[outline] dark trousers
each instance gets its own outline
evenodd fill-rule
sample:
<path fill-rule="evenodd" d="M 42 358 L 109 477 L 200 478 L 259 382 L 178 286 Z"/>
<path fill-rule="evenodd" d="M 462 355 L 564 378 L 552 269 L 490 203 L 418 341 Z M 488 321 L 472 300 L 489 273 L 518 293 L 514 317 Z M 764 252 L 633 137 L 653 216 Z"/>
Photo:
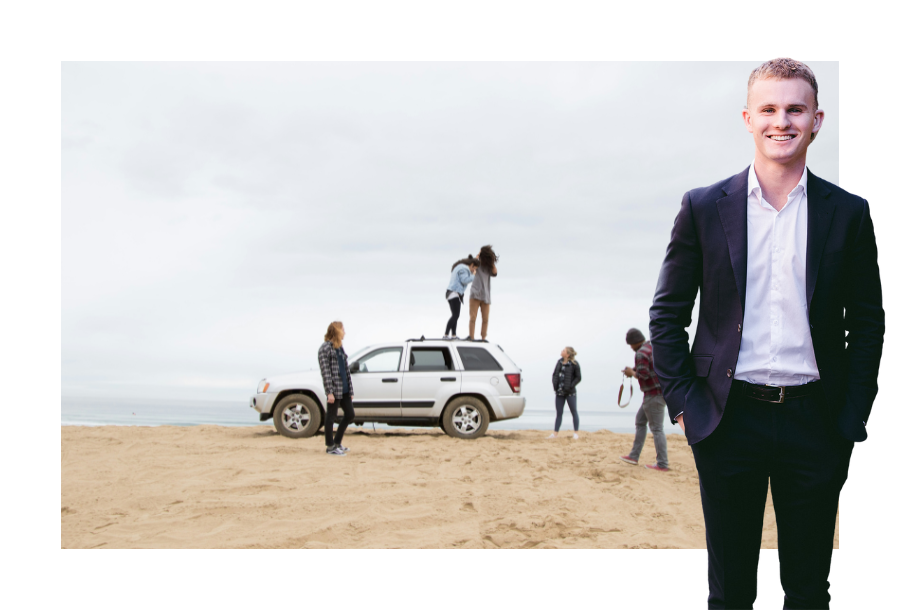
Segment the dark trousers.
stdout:
<path fill-rule="evenodd" d="M 556 410 L 557 414 L 554 428 L 555 432 L 559 431 L 562 421 L 565 405 L 567 402 L 573 419 L 574 429 L 577 433 L 579 429 L 579 417 L 577 411 L 577 398 L 575 394 L 571 394 L 567 396 L 556 396 Z"/>
<path fill-rule="evenodd" d="M 448 301 L 451 311 L 451 317 L 446 326 L 444 335 L 450 335 L 452 330 L 452 335 L 456 337 L 457 331 L 457 323 L 460 315 L 461 307 L 461 303 L 459 298 L 453 298 Z"/>
<path fill-rule="evenodd" d="M 335 399 L 334 403 L 327 404 L 327 409 L 325 419 L 325 436 L 327 448 L 335 444 L 340 445 L 346 428 L 354 421 L 355 413 L 351 398 L 348 393 L 344 393 L 341 399 Z M 333 427 L 337 414 L 339 408 L 343 410 L 343 415 L 336 434 L 333 431 Z"/>
<path fill-rule="evenodd" d="M 787 400 L 781 404 L 758 401 L 744 396 L 737 381 L 732 389 L 720 424 L 710 436 L 692 446 L 699 477 L 707 538 L 709 590 L 708 608 L 752 608 L 757 593 L 757 570 L 765 505 L 770 481 L 777 526 L 781 583 L 785 594 L 784 608 L 828 609 L 830 600 L 828 580 L 839 494 L 846 479 L 853 443 L 839 436 L 820 389 L 809 396 Z"/>

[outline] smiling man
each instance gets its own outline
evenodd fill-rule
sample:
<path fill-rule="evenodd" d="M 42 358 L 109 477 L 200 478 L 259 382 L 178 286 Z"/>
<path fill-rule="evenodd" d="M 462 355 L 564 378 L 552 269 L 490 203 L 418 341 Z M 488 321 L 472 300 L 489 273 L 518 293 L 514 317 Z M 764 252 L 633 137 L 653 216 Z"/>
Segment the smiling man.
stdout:
<path fill-rule="evenodd" d="M 671 234 L 650 315 L 656 370 L 672 421 L 680 424 L 691 446 L 698 471 L 707 536 L 709 608 L 751 608 L 756 597 L 757 569 L 767 488 L 771 485 L 778 530 L 778 546 L 785 608 L 829 608 L 828 580 L 839 494 L 846 479 L 853 443 L 866 440 L 866 424 L 875 398 L 884 331 L 884 316 L 874 231 L 867 201 L 815 176 L 806 166 L 807 149 L 823 125 L 824 112 L 818 108 L 816 78 L 806 64 L 783 58 L 766 62 L 751 73 L 743 120 L 757 147 L 752 165 L 735 176 L 685 194 Z M 692 346 L 686 331 L 699 289 L 700 301 L 698 325 Z"/>

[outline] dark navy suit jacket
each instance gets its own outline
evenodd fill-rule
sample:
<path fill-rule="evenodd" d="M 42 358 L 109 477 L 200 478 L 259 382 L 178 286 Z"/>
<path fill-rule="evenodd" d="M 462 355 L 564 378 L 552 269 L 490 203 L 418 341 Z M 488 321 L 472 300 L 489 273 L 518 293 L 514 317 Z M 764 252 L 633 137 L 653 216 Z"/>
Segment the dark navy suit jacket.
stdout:
<path fill-rule="evenodd" d="M 748 252 L 747 223 L 748 169 L 711 186 L 686 192 L 675 221 L 650 312 L 650 328 L 656 368 L 671 418 L 683 411 L 687 440 L 691 445 L 709 436 L 720 422 L 732 384 L 740 347 L 747 279 L 747 257 L 757 255 Z M 877 390 L 877 376 L 883 347 L 884 315 L 874 230 L 867 201 L 807 172 L 808 221 L 806 269 L 806 301 L 813 347 L 831 418 L 845 439 L 862 442 L 867 436 L 865 428 Z M 687 331 L 698 290 L 700 295 L 699 320 L 693 344 L 689 348 Z"/>

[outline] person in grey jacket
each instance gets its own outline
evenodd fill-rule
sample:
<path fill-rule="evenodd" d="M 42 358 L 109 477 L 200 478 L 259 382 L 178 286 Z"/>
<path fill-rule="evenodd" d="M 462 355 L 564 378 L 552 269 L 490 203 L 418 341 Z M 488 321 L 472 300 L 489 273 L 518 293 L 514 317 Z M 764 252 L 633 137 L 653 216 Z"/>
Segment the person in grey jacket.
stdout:
<path fill-rule="evenodd" d="M 556 438 L 562 422 L 564 407 L 567 402 L 573 419 L 574 429 L 573 439 L 578 439 L 579 421 L 576 402 L 576 386 L 582 380 L 579 362 L 574 359 L 577 354 L 573 347 L 566 347 L 562 350 L 560 359 L 557 363 L 552 378 L 553 387 L 556 394 L 556 418 L 554 432 L 547 438 Z"/>
<path fill-rule="evenodd" d="M 347 427 L 353 422 L 355 415 L 352 401 L 353 397 L 353 387 L 349 369 L 348 357 L 342 346 L 342 340 L 345 335 L 344 325 L 339 320 L 329 324 L 325 337 L 325 341 L 318 350 L 318 359 L 324 387 L 327 397 L 327 407 L 325 421 L 326 454 L 342 456 L 349 450 L 341 444 Z M 332 428 L 339 408 L 343 410 L 343 416 L 335 436 Z"/>
<path fill-rule="evenodd" d="M 480 264 L 475 274 L 470 293 L 469 339 L 475 340 L 475 328 L 478 312 L 481 311 L 482 318 L 481 331 L 481 339 L 486 340 L 491 300 L 491 278 L 497 276 L 497 270 L 496 263 L 500 260 L 490 245 L 485 245 L 480 250 L 478 258 Z"/>
<path fill-rule="evenodd" d="M 470 255 L 466 258 L 460 260 L 453 264 L 451 274 L 450 282 L 446 291 L 445 296 L 451 310 L 451 316 L 445 328 L 444 339 L 456 339 L 457 326 L 466 287 L 472 283 L 480 261 Z"/>

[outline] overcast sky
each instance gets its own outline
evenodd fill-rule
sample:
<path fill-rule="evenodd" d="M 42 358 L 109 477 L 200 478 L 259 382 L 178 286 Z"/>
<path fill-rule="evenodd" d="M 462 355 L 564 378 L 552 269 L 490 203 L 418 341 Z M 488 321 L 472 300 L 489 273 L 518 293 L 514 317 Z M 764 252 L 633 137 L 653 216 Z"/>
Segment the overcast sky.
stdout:
<path fill-rule="evenodd" d="M 752 162 L 753 144 L 741 121 L 747 77 L 764 58 L 751 62 L 539 63 L 62 63 L 62 395 L 249 399 L 261 377 L 316 367 L 316 353 L 331 319 L 345 321 L 349 352 L 373 343 L 441 335 L 450 312 L 444 296 L 452 263 L 490 242 L 501 257 L 493 284 L 489 334 L 524 370 L 523 390 L 530 408 L 552 408 L 551 372 L 562 346 L 574 345 L 583 369 L 579 409 L 613 409 L 622 367 L 634 361 L 623 335 L 633 325 L 648 333 L 648 311 L 673 221 L 684 191 L 736 174 Z M 809 62 L 817 77 L 826 121 L 807 159 L 811 171 L 838 184 L 838 62 Z M 460 335 L 467 335 L 465 312 L 459 323 Z"/>

